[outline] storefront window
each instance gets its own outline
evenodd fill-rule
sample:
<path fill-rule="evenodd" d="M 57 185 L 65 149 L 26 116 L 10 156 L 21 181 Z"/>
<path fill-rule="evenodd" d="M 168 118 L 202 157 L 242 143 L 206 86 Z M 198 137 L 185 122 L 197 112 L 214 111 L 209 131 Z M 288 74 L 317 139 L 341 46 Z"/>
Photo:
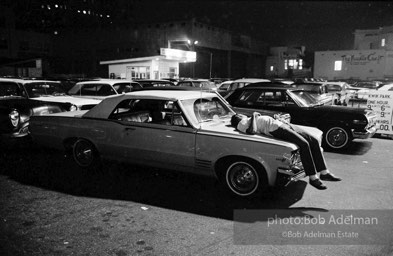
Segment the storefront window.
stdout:
<path fill-rule="evenodd" d="M 140 66 L 142 67 L 127 67 L 127 73 L 126 77 L 132 79 L 150 79 L 150 67 Z"/>

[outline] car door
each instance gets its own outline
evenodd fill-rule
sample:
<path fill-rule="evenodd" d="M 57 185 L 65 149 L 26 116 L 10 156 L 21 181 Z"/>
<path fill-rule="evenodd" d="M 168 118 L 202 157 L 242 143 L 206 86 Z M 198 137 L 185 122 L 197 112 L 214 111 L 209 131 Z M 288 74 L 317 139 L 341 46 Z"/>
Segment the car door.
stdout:
<path fill-rule="evenodd" d="M 193 172 L 195 153 L 195 138 L 196 130 L 184 122 L 175 121 L 175 118 L 165 118 L 165 114 L 169 116 L 169 109 L 165 109 L 165 101 L 145 99 L 143 100 L 133 100 L 128 103 L 132 106 L 127 111 L 123 111 L 119 113 L 111 115 L 111 119 L 116 119 L 121 126 L 122 126 L 116 140 L 116 150 L 128 161 L 141 164 L 177 170 Z M 152 117 L 157 116 L 154 112 L 160 112 L 162 115 L 162 121 Z M 184 115 L 178 111 L 177 115 Z M 150 116 L 145 119 L 146 114 Z M 129 113 L 128 117 L 124 117 Z"/>

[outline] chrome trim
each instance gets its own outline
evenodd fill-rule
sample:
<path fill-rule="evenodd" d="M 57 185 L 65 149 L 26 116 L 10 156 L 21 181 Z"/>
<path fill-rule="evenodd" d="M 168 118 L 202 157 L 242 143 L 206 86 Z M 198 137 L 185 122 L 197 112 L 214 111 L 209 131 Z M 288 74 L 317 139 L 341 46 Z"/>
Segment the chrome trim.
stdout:
<path fill-rule="evenodd" d="M 373 126 L 369 127 L 364 131 L 360 132 L 352 131 L 352 134 L 353 138 L 360 139 L 367 139 L 371 137 L 375 134 L 377 130 L 374 124 Z"/>
<path fill-rule="evenodd" d="M 291 183 L 295 181 L 297 181 L 307 176 L 306 175 L 303 169 L 298 172 L 293 172 L 293 170 L 279 167 L 277 171 L 278 171 L 278 173 L 282 175 L 281 178 L 281 179 L 285 179 L 286 183 L 282 185 L 284 186 L 288 186 Z"/>

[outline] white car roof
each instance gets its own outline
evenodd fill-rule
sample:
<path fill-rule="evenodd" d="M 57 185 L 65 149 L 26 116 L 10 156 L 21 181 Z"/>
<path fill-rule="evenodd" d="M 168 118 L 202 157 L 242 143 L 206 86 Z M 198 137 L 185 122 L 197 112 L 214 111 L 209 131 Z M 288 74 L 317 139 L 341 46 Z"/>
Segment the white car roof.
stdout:
<path fill-rule="evenodd" d="M 232 82 L 246 82 L 250 83 L 263 82 L 269 82 L 271 81 L 267 79 L 257 78 L 244 78 L 240 79 L 237 79 Z"/>
<path fill-rule="evenodd" d="M 0 78 L 0 81 L 13 82 L 15 82 L 22 83 L 22 84 L 34 82 L 39 83 L 48 83 L 48 82 L 52 83 L 56 83 L 60 84 L 60 82 L 59 81 L 49 80 L 44 80 L 28 79 L 12 78 Z"/>
<path fill-rule="evenodd" d="M 105 83 L 108 84 L 113 85 L 119 83 L 139 83 L 136 81 L 120 79 L 100 79 L 98 80 L 84 81 L 76 83 L 76 85 L 89 84 Z"/>
<path fill-rule="evenodd" d="M 386 84 L 382 86 L 379 88 L 377 89 L 383 91 L 387 91 L 391 89 L 393 87 L 393 83 L 388 83 L 390 84 Z"/>
<path fill-rule="evenodd" d="M 173 100 L 171 101 L 181 100 L 202 98 L 211 97 L 217 97 L 216 93 L 211 93 L 202 91 L 186 90 L 145 90 L 143 91 L 136 91 L 123 94 L 119 95 L 113 95 L 106 98 L 100 103 L 86 113 L 83 117 L 98 118 L 107 118 L 110 114 L 117 104 L 126 99 L 135 99 L 133 98 L 142 99 Z"/>
<path fill-rule="evenodd" d="M 338 82 L 334 81 L 334 82 L 327 81 L 325 82 L 321 82 L 324 84 L 328 84 L 343 85 L 348 83 L 345 82 Z"/>

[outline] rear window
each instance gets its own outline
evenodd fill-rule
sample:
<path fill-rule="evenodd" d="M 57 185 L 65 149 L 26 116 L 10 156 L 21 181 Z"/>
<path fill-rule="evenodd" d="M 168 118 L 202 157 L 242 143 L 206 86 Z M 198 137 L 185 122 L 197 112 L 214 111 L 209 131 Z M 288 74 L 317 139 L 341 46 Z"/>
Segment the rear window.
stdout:
<path fill-rule="evenodd" d="M 143 87 L 138 83 L 117 83 L 113 85 L 114 88 L 117 92 L 119 94 L 130 92 L 136 89 L 140 89 Z"/>
<path fill-rule="evenodd" d="M 111 85 L 107 84 L 76 84 L 69 92 L 70 95 L 89 96 L 107 96 L 117 94 L 115 90 Z"/>
<path fill-rule="evenodd" d="M 27 92 L 29 97 L 32 98 L 46 96 L 55 96 L 66 95 L 66 93 L 62 88 L 60 83 L 48 82 L 30 82 L 32 83 L 27 83 L 24 85 L 25 89 Z"/>

